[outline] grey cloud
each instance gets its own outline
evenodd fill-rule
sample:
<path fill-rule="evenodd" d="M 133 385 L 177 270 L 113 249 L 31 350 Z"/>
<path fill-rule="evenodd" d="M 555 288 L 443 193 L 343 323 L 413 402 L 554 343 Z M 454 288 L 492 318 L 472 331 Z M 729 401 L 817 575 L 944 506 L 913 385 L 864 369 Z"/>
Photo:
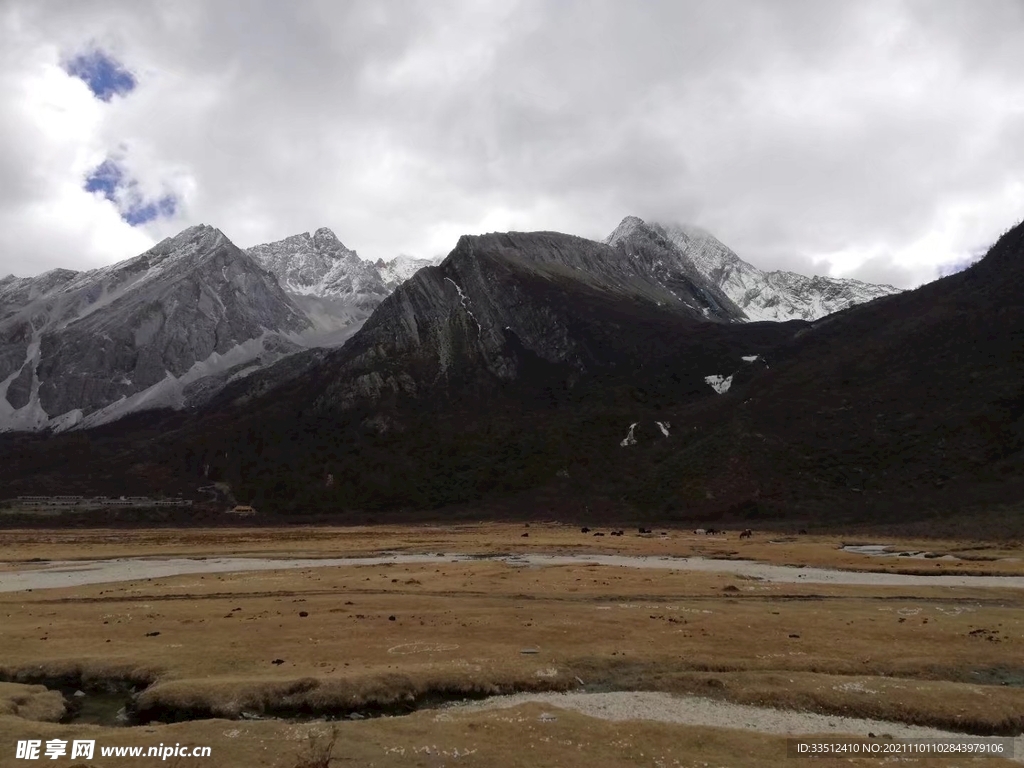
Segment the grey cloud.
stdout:
<path fill-rule="evenodd" d="M 490 226 L 496 211 L 520 228 L 555 228 L 601 238 L 626 214 L 701 224 L 760 268 L 819 273 L 840 268 L 835 252 L 864 254 L 843 273 L 905 286 L 925 280 L 950 253 L 936 253 L 933 265 L 901 261 L 898 254 L 934 231 L 955 202 L 995 200 L 1024 167 L 1019 141 L 1024 93 L 1016 78 L 1022 64 L 1020 4 L 994 1 L 832 3 L 818 0 L 659 1 L 631 4 L 612 1 L 400 2 L 106 2 L 32 3 L 16 2 L 20 46 L 65 51 L 92 42 L 113 50 L 140 78 L 137 90 L 107 112 L 92 141 L 111 150 L 122 144 L 132 172 L 153 185 L 174 184 L 183 200 L 181 216 L 145 230 L 152 239 L 198 220 L 216 224 L 244 246 L 328 224 L 364 256 L 429 255 L 449 247 L 430 234 Z M 9 182 L 0 193 L 0 272 L 15 261 L 76 266 L 70 231 L 56 209 L 47 224 L 58 234 L 41 238 L 18 202 L 35 189 L 44 203 L 58 180 L 35 184 L 27 158 L 42 150 L 8 98 L 16 83 L 0 92 L 0 122 L 18 142 L 0 149 L 0 166 Z M 1006 227 L 1005 206 L 980 206 L 976 219 L 947 250 L 974 248 Z"/>
<path fill-rule="evenodd" d="M 903 267 L 893 262 L 891 257 L 878 256 L 866 260 L 853 270 L 842 275 L 844 277 L 853 278 L 867 282 L 887 285 L 902 286 L 916 285 L 934 279 L 935 275 L 934 270 L 929 267 L 913 269 Z"/>

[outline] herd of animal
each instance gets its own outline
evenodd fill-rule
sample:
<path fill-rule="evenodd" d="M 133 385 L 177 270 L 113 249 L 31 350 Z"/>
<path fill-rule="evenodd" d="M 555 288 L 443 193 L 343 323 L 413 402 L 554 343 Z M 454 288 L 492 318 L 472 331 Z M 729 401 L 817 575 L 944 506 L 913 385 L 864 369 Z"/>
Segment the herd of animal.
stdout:
<path fill-rule="evenodd" d="M 696 535 L 716 535 L 723 536 L 728 535 L 726 531 L 713 528 L 699 528 L 692 531 Z M 585 526 L 580 529 L 583 534 L 592 533 L 593 536 L 605 536 L 606 534 L 602 532 L 593 532 L 591 528 Z M 740 532 L 739 539 L 752 538 L 753 534 L 752 530 L 748 528 Z M 652 534 L 653 530 L 648 528 L 638 527 L 638 534 Z M 624 530 L 611 530 L 608 535 L 615 536 L 624 536 Z"/>
<path fill-rule="evenodd" d="M 693 530 L 693 534 L 698 535 L 721 536 L 727 535 L 726 531 L 714 528 L 699 528 Z M 604 537 L 606 533 L 598 531 L 593 531 L 590 527 L 584 526 L 579 530 L 584 534 L 591 534 L 596 537 Z M 753 531 L 749 528 L 739 532 L 739 539 L 753 538 Z M 653 529 L 642 527 L 638 527 L 638 535 L 653 534 Z M 620 529 L 615 530 L 611 530 L 607 535 L 620 537 L 625 535 L 625 531 Z M 529 537 L 528 532 L 524 532 L 520 536 L 524 538 Z M 804 534 L 807 532 L 801 529 L 800 533 Z M 526 527 L 530 527 L 527 522 Z"/>

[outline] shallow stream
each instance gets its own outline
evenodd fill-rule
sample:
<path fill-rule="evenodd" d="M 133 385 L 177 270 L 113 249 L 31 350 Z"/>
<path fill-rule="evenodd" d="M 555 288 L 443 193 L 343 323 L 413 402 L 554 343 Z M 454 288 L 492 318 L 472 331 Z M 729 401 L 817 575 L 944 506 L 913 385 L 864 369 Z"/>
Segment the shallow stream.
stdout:
<path fill-rule="evenodd" d="M 560 555 L 536 554 L 498 555 L 439 554 L 385 554 L 367 557 L 329 558 L 259 558 L 237 557 L 183 558 L 128 558 L 82 561 L 56 561 L 27 564 L 22 569 L 0 572 L 0 592 L 46 589 L 169 577 L 187 574 L 228 573 L 366 565 L 396 565 L 444 561 L 453 562 L 477 562 L 484 560 L 522 567 L 535 567 L 573 565 L 598 565 L 648 569 L 731 573 L 769 582 L 885 586 L 998 587 L 1024 589 L 1024 576 L 919 575 L 869 572 L 769 564 L 750 560 L 587 554 Z"/>

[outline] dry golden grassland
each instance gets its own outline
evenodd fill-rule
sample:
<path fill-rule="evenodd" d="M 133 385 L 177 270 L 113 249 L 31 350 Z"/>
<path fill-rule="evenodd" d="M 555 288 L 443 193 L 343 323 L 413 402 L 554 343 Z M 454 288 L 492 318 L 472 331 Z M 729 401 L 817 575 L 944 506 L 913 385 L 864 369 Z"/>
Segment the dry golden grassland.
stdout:
<path fill-rule="evenodd" d="M 689 694 L 732 702 L 903 722 L 976 733 L 1024 733 L 1024 591 L 1004 588 L 895 587 L 768 583 L 730 574 L 581 565 L 518 567 L 491 561 L 457 562 L 440 556 L 429 563 L 190 575 L 70 588 L 0 593 L 0 671 L 4 679 L 28 682 L 61 676 L 81 686 L 111 678 L 151 683 L 138 699 L 139 709 L 160 721 L 187 714 L 219 718 L 121 728 L 56 723 L 56 695 L 34 687 L 0 684 L 0 766 L 14 765 L 14 741 L 26 738 L 95 738 L 108 745 L 188 743 L 212 746 L 215 758 L 181 763 L 226 766 L 298 766 L 310 733 L 323 741 L 331 723 L 236 719 L 243 713 L 278 715 L 409 710 L 440 699 L 529 690 L 649 690 Z M 752 558 L 772 562 L 889 571 L 1022 574 L 1020 547 L 979 542 L 891 542 L 904 549 L 981 555 L 992 560 L 912 560 L 841 553 L 838 538 L 757 534 L 751 542 L 674 532 L 668 537 L 584 537 L 578 529 L 536 524 L 451 527 L 17 532 L 0 533 L 5 569 L 41 566 L 28 560 L 183 555 L 341 556 L 381 551 L 469 553 L 573 552 Z M 741 731 L 635 721 L 614 723 L 531 703 L 516 709 L 476 712 L 425 709 L 407 716 L 338 722 L 333 765 L 591 766 L 789 766 L 782 737 Z M 89 766 L 155 764 L 157 760 L 97 758 Z M 880 765 L 882 761 L 814 761 L 815 765 Z M 956 765 L 946 758 L 913 765 Z"/>

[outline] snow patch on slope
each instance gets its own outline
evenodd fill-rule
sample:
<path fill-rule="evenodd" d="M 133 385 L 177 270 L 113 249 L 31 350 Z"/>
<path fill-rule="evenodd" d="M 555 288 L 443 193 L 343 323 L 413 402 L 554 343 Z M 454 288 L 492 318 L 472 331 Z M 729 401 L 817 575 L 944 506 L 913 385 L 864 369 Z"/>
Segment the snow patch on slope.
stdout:
<path fill-rule="evenodd" d="M 705 382 L 711 386 L 718 394 L 724 394 L 730 389 L 733 377 L 731 374 L 727 377 L 719 375 L 712 375 L 704 377 Z"/>
<path fill-rule="evenodd" d="M 265 351 L 267 343 L 278 334 L 266 332 L 261 336 L 238 344 L 222 354 L 214 352 L 204 360 L 195 362 L 181 377 L 175 377 L 168 371 L 164 379 L 146 389 L 119 400 L 77 421 L 74 427 L 85 429 L 112 422 L 132 413 L 160 408 L 179 410 L 186 407 L 185 387 L 201 379 L 226 372 L 232 368 L 255 359 Z M 238 378 L 237 372 L 232 378 Z"/>
<path fill-rule="evenodd" d="M 636 439 L 634 435 L 634 430 L 638 423 L 632 423 L 629 428 L 627 436 L 620 442 L 620 446 L 625 447 L 631 446 L 637 443 Z"/>
<path fill-rule="evenodd" d="M 456 289 L 460 298 L 460 303 L 462 307 L 466 312 L 474 321 L 478 327 L 478 331 L 482 334 L 482 327 L 473 313 L 466 304 L 467 298 L 460 286 L 457 284 L 451 278 L 445 277 L 444 279 L 452 284 Z"/>
<path fill-rule="evenodd" d="M 195 362 L 181 377 L 175 377 L 168 371 L 164 379 L 145 389 L 120 399 L 84 417 L 80 408 L 50 418 L 39 403 L 38 382 L 34 382 L 30 402 L 20 409 L 14 410 L 5 398 L 7 387 L 14 375 L 0 384 L 0 431 L 32 431 L 48 429 L 58 432 L 74 429 L 85 429 L 113 422 L 130 414 L 160 408 L 181 409 L 187 406 L 185 391 L 187 386 L 206 377 L 225 373 L 231 369 L 262 356 L 266 362 L 285 356 L 289 352 L 276 350 L 281 343 L 281 335 L 267 331 L 260 336 L 237 345 L 222 354 L 214 352 L 204 360 Z M 232 375 L 232 381 L 263 366 L 255 364 Z M 38 341 L 29 355 L 38 357 Z"/>
<path fill-rule="evenodd" d="M 0 384 L 0 432 L 9 431 L 30 431 L 42 428 L 48 420 L 48 416 L 39 403 L 39 379 L 35 372 L 40 356 L 40 331 L 33 333 L 33 340 L 28 346 L 24 363 Z M 28 403 L 21 408 L 15 409 L 7 399 L 8 388 L 20 374 L 24 366 L 29 366 L 32 373 L 31 391 Z"/>

